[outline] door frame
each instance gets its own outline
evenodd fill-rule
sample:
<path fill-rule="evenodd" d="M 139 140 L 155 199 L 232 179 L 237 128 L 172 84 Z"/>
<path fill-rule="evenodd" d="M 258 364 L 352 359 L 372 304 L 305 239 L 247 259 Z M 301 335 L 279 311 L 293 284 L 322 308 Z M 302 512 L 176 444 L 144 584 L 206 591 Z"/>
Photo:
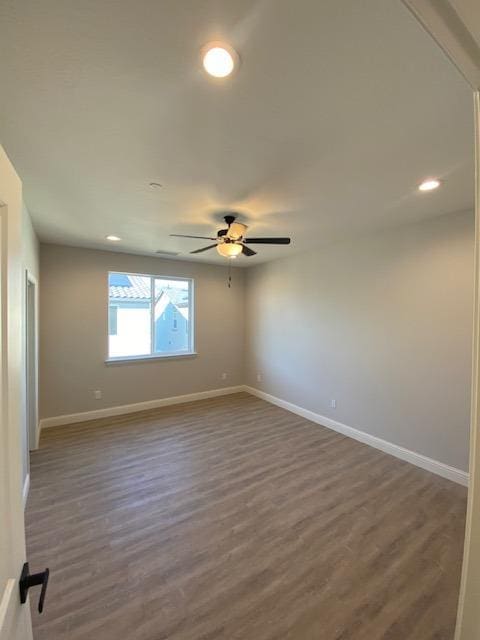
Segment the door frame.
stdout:
<path fill-rule="evenodd" d="M 26 405 L 26 413 L 25 417 L 27 430 L 28 442 L 28 451 L 37 450 L 39 446 L 39 383 L 39 338 L 38 334 L 39 326 L 38 319 L 39 315 L 38 310 L 39 299 L 38 286 L 38 280 L 27 267 L 25 270 L 25 293 L 24 297 L 25 331 L 25 383 Z M 29 338 L 28 334 L 29 328 L 29 315 L 28 288 L 30 284 L 34 287 L 33 310 L 33 329 L 34 333 L 33 337 L 34 369 L 33 383 L 34 393 L 34 402 L 33 406 L 34 418 L 33 423 L 34 427 L 33 432 L 28 413 L 29 369 Z"/>
<path fill-rule="evenodd" d="M 475 179 L 476 183 L 475 190 L 476 195 L 475 216 L 474 302 L 472 365 L 471 417 L 470 440 L 469 485 L 462 574 L 458 606 L 455 640 L 480 640 L 480 634 L 480 91 L 474 93 L 475 115 L 475 131 L 476 139 L 475 150 L 476 166 Z"/>

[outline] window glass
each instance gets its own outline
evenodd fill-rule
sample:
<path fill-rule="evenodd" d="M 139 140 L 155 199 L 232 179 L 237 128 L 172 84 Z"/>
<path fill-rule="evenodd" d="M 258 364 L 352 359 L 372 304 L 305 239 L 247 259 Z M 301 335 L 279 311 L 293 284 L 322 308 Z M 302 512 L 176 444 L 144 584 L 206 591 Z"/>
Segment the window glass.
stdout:
<path fill-rule="evenodd" d="M 189 323 L 190 297 L 190 280 L 170 280 L 162 278 L 155 278 L 155 353 L 181 352 L 190 350 L 189 339 L 190 334 Z"/>
<path fill-rule="evenodd" d="M 185 279 L 162 278 L 154 276 L 111 272 L 109 276 L 108 341 L 108 358 L 116 358 L 155 355 L 163 355 L 187 353 L 192 351 L 191 311 L 192 307 L 192 281 Z"/>

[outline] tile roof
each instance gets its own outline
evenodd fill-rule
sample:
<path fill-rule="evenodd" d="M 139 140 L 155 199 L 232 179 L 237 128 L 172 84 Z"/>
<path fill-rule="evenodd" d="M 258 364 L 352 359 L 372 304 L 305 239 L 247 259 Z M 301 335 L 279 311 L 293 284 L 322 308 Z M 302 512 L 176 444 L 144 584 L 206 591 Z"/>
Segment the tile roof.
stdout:
<path fill-rule="evenodd" d="M 114 285 L 109 286 L 109 294 L 110 298 L 124 300 L 128 299 L 131 300 L 150 300 L 150 280 L 141 276 L 126 276 L 130 286 Z"/>
<path fill-rule="evenodd" d="M 109 295 L 110 299 L 119 300 L 150 300 L 150 279 L 143 276 L 125 275 L 121 284 L 109 285 Z M 182 288 L 166 287 L 159 287 L 156 292 L 156 301 L 160 298 L 162 293 L 166 293 L 173 304 L 179 307 L 188 306 L 188 290 Z"/>

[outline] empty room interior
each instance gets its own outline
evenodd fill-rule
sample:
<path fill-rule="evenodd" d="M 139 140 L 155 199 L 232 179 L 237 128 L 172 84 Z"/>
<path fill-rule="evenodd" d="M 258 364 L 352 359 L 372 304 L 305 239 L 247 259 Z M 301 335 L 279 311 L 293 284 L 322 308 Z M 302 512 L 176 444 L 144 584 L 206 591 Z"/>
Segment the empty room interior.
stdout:
<path fill-rule="evenodd" d="M 480 51 L 480 28 L 468 27 L 476 3 L 385 0 L 122 0 L 118 1 L 0 0 L 0 243 L 2 450 L 0 457 L 0 546 L 0 640 L 478 640 L 480 636 L 479 543 L 475 494 L 477 306 L 475 108 L 475 54 Z M 447 25 L 455 38 L 465 37 L 471 66 L 447 43 Z"/>

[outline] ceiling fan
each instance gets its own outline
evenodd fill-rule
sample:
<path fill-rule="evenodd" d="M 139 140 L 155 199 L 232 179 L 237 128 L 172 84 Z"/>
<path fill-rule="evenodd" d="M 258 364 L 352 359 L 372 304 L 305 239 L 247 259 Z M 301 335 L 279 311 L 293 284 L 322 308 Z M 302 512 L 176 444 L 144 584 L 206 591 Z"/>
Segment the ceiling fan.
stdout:
<path fill-rule="evenodd" d="M 247 244 L 267 244 L 286 245 L 290 244 L 291 239 L 287 237 L 246 238 L 247 225 L 239 222 L 235 222 L 236 217 L 230 214 L 223 217 L 228 229 L 222 229 L 217 232 L 217 237 L 196 236 L 179 234 L 169 234 L 173 237 L 180 237 L 211 240 L 216 243 L 190 252 L 192 254 L 200 253 L 212 249 L 216 247 L 219 254 L 228 258 L 235 258 L 240 254 L 249 257 L 257 254 Z"/>

